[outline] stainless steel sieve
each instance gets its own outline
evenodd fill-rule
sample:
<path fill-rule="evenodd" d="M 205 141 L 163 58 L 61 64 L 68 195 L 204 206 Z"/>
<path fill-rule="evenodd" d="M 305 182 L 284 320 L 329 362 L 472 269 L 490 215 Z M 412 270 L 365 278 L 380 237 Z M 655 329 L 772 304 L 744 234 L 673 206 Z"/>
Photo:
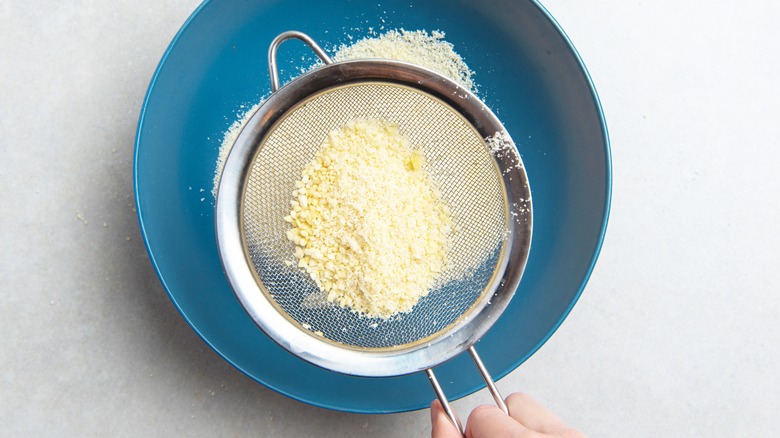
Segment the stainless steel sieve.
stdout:
<path fill-rule="evenodd" d="M 280 34 L 272 43 L 268 52 L 272 94 L 243 127 L 226 161 L 218 189 L 215 217 L 219 252 L 228 280 L 247 313 L 270 338 L 298 357 L 332 371 L 366 377 L 396 376 L 425 370 L 449 417 L 459 425 L 431 368 L 468 350 L 499 407 L 509 412 L 488 372 L 473 347 L 504 311 L 520 281 L 530 247 L 532 222 L 530 189 L 522 161 L 499 119 L 473 94 L 453 81 L 428 69 L 404 62 L 378 59 L 335 62 L 306 34 L 291 31 Z M 307 273 L 295 266 L 294 245 L 284 236 L 290 225 L 282 219 L 288 214 L 294 185 L 330 131 L 358 118 L 385 120 L 396 124 L 413 145 L 423 151 L 427 159 L 426 170 L 438 187 L 455 223 L 449 260 L 451 264 L 442 281 L 408 313 L 385 320 L 366 317 L 327 302 Z M 275 57 L 280 44 L 291 37 L 304 41 L 325 64 L 280 88 Z M 485 140 L 502 134 L 502 144 Z"/>

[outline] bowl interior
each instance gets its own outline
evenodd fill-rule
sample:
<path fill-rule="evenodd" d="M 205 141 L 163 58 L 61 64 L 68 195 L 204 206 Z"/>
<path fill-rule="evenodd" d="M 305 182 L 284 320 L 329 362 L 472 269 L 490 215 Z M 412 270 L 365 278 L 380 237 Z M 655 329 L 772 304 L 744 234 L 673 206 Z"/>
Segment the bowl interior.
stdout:
<path fill-rule="evenodd" d="M 270 41 L 281 32 L 292 29 L 303 31 L 327 48 L 367 35 L 370 27 L 379 32 L 396 28 L 441 30 L 475 73 L 481 99 L 496 113 L 516 141 L 528 173 L 534 204 L 533 241 L 529 260 L 518 291 L 501 318 L 476 347 L 496 379 L 510 372 L 538 349 L 563 321 L 584 287 L 600 249 L 609 207 L 611 170 L 607 132 L 595 92 L 576 52 L 546 11 L 533 1 L 457 2 L 446 1 L 364 2 L 315 2 L 295 0 L 280 2 L 225 1 L 204 3 L 175 37 L 152 80 L 139 124 L 134 167 L 137 208 L 142 230 L 153 264 L 172 300 L 193 329 L 226 360 L 259 382 L 301 401 L 328 408 L 365 413 L 394 412 L 427 407 L 434 396 L 423 374 L 386 378 L 356 378 L 327 371 L 296 358 L 267 338 L 241 308 L 223 273 L 215 241 L 212 181 L 222 135 L 243 108 L 248 108 L 270 92 L 266 53 Z M 462 397 L 484 386 L 466 354 L 439 366 L 436 373 L 451 399 Z M 303 43 L 289 42 L 279 50 L 282 83 L 315 60 Z"/>

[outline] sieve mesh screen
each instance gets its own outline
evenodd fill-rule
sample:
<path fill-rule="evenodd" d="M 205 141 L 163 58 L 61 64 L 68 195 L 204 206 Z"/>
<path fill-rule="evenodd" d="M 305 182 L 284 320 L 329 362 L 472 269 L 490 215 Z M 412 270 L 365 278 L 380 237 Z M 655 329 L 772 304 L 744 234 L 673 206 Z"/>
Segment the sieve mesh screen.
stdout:
<path fill-rule="evenodd" d="M 461 320 L 485 296 L 487 286 L 494 275 L 503 245 L 508 218 L 506 195 L 499 169 L 484 140 L 470 124 L 450 106 L 424 92 L 396 84 L 379 82 L 362 82 L 324 90 L 288 111 L 269 131 L 254 158 L 244 186 L 242 215 L 244 242 L 261 287 L 281 311 L 303 327 L 321 333 L 325 338 L 346 346 L 363 349 L 381 349 L 402 348 L 422 343 Z M 328 133 L 352 120 L 361 118 L 384 120 L 398 125 L 413 146 L 422 150 L 427 158 L 426 169 L 440 191 L 442 199 L 449 208 L 456 226 L 448 255 L 448 267 L 435 288 L 409 312 L 386 320 L 364 317 L 327 302 L 307 273 L 295 266 L 294 245 L 284 236 L 290 225 L 282 219 L 289 213 L 295 180 L 300 179 L 302 170 L 313 158 Z"/>

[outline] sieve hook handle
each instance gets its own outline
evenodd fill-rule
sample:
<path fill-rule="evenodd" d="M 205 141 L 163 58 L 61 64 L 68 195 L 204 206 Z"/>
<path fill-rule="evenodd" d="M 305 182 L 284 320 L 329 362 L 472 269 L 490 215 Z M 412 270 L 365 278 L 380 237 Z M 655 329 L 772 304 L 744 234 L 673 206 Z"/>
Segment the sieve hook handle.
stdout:
<path fill-rule="evenodd" d="M 326 64 L 333 64 L 332 60 L 318 44 L 308 35 L 298 31 L 287 31 L 278 35 L 271 43 L 268 53 L 268 60 L 270 75 L 271 88 L 272 92 L 276 92 L 279 88 L 279 81 L 276 57 L 277 50 L 281 43 L 289 39 L 298 39 L 302 41 L 311 48 L 320 59 Z"/>
<path fill-rule="evenodd" d="M 496 404 L 505 414 L 509 415 L 509 410 L 503 398 L 498 390 L 492 377 L 486 368 L 480 357 L 472 345 L 468 350 L 471 357 L 479 371 L 489 390 Z M 451 407 L 449 402 L 440 385 L 432 369 L 426 369 L 426 373 L 437 397 L 444 408 L 445 412 L 460 434 L 466 435 L 460 422 Z"/>

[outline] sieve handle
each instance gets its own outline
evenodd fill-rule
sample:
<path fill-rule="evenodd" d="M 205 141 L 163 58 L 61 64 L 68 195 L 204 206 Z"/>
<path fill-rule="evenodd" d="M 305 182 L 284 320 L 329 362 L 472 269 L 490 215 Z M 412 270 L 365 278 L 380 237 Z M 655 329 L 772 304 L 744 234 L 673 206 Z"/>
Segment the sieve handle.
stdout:
<path fill-rule="evenodd" d="M 492 377 L 486 368 L 480 357 L 472 345 L 468 350 L 471 357 L 479 371 L 489 390 L 496 404 L 505 414 L 509 415 L 508 408 L 503 398 L 498 390 Z M 433 388 L 447 415 L 461 435 L 466 434 L 460 422 L 452 409 L 449 402 L 440 385 L 432 369 L 426 369 L 426 373 Z"/>
<path fill-rule="evenodd" d="M 470 346 L 468 350 L 484 381 L 496 404 L 505 414 L 509 415 L 509 410 L 493 379 L 473 346 Z"/>
<path fill-rule="evenodd" d="M 464 431 L 460 422 L 452 409 L 450 404 L 439 383 L 432 369 L 426 369 L 426 373 L 437 397 L 450 420 L 461 435 L 464 435 Z"/>
<path fill-rule="evenodd" d="M 278 67 L 277 69 L 276 54 L 277 50 L 281 43 L 291 38 L 299 39 L 309 46 L 322 61 L 326 64 L 333 64 L 332 60 L 318 44 L 310 36 L 298 31 L 287 31 L 278 35 L 271 43 L 268 53 L 268 60 L 270 75 L 271 88 L 272 92 L 276 92 L 279 88 Z"/>

